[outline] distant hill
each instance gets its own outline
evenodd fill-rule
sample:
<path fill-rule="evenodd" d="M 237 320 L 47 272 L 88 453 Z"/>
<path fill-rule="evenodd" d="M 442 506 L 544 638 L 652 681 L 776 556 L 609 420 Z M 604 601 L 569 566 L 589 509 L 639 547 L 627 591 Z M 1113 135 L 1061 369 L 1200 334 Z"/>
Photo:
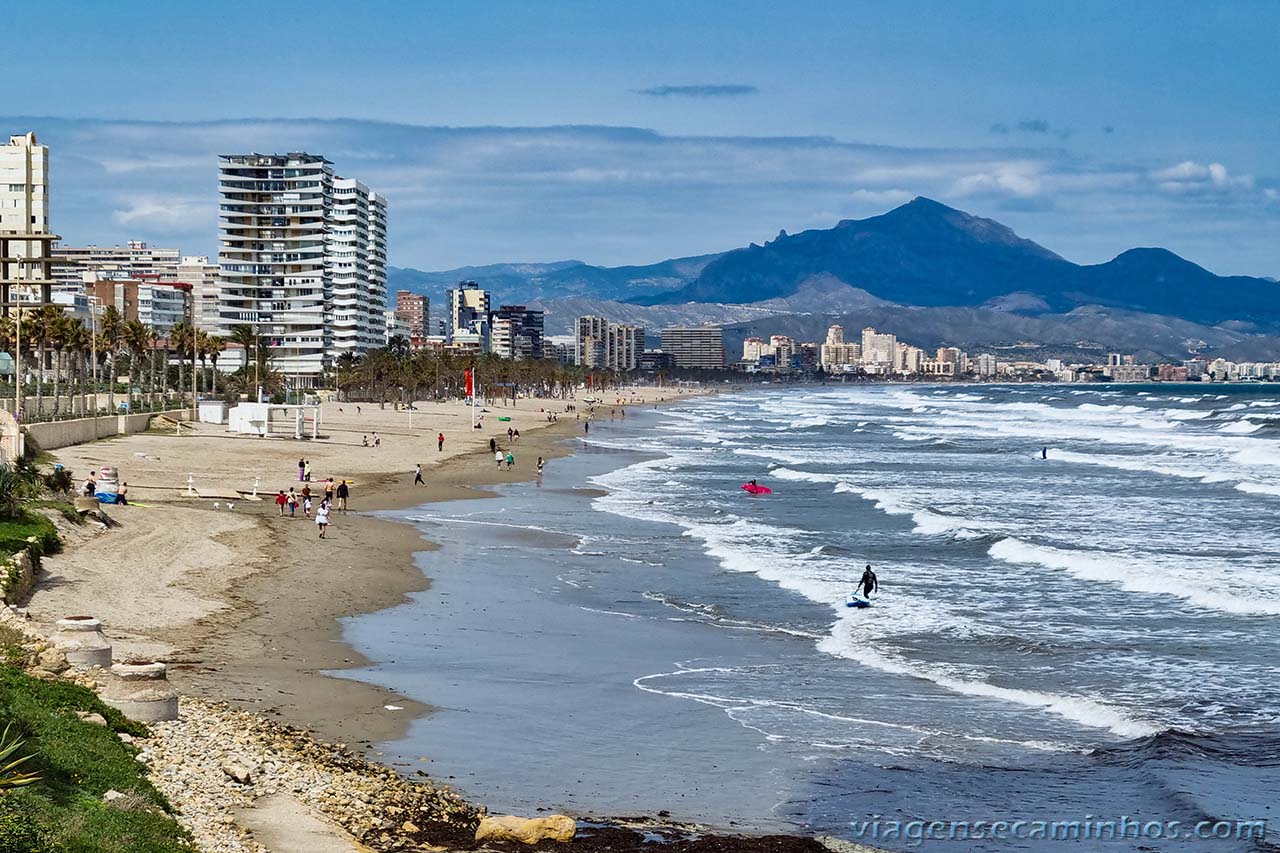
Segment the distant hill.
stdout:
<path fill-rule="evenodd" d="M 1134 248 L 1101 265 L 1077 266 L 993 220 L 980 218 L 928 199 L 918 198 L 881 216 L 839 222 L 834 228 L 779 235 L 774 241 L 728 252 L 709 263 L 694 282 L 666 293 L 633 298 L 648 305 L 684 302 L 750 303 L 788 296 L 814 275 L 825 274 L 888 301 L 915 306 L 977 306 L 1018 296 L 1007 309 L 1025 313 L 1069 311 L 1084 305 L 1101 305 L 1174 317 L 1209 325 L 1240 320 L 1270 329 L 1280 329 L 1280 286 L 1266 278 L 1218 276 L 1164 249 Z"/>
<path fill-rule="evenodd" d="M 772 241 L 726 252 L 623 267 L 599 267 L 572 260 L 541 264 L 498 264 L 436 272 L 391 268 L 388 286 L 429 293 L 438 306 L 447 286 L 471 278 L 493 291 L 495 302 L 521 302 L 546 309 L 548 334 L 568 334 L 575 316 L 591 312 L 656 330 L 671 324 L 716 323 L 728 326 L 730 352 L 737 346 L 732 329 L 753 328 L 752 334 L 789 334 L 805 340 L 821 340 L 827 323 L 839 322 L 849 328 L 875 324 L 917 345 L 1020 346 L 1045 351 L 1150 350 L 1173 360 L 1198 351 L 1260 360 L 1280 357 L 1280 284 L 1269 278 L 1219 276 L 1165 249 L 1136 247 L 1101 265 L 1076 265 L 1003 225 L 920 197 L 884 214 L 791 235 L 782 232 Z"/>
<path fill-rule="evenodd" d="M 707 264 L 720 256 L 713 254 L 668 260 L 642 266 L 600 267 L 573 260 L 544 263 L 510 263 L 463 267 L 450 270 L 430 272 L 410 268 L 388 267 L 388 289 L 392 297 L 399 288 L 442 299 L 446 290 L 461 280 L 473 280 L 492 292 L 496 302 L 524 302 L 569 297 L 615 300 L 654 297 L 666 291 L 682 287 L 697 278 Z"/>

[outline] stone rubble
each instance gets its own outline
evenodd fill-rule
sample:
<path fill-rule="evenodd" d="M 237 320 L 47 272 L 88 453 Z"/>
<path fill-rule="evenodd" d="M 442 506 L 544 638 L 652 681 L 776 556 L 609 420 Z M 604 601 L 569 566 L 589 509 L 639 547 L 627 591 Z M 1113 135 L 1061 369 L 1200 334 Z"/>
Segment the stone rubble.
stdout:
<path fill-rule="evenodd" d="M 216 702 L 182 698 L 180 720 L 150 724 L 151 738 L 133 741 L 142 751 L 139 756 L 151 769 L 152 781 L 170 800 L 202 850 L 218 853 L 261 853 L 265 850 L 235 824 L 234 811 L 251 806 L 257 797 L 283 793 L 320 812 L 359 841 L 378 851 L 421 850 L 424 834 L 458 837 L 472 834 L 485 812 L 446 788 L 425 781 L 409 781 L 390 769 L 365 760 L 344 747 L 318 741 L 307 733 Z"/>

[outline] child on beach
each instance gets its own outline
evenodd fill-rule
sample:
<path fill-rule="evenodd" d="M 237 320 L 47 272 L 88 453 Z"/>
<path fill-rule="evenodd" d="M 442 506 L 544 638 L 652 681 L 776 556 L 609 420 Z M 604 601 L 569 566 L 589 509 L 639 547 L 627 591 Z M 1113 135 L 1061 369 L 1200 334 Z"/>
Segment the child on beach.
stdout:
<path fill-rule="evenodd" d="M 512 453 L 508 451 L 505 458 L 507 470 L 511 470 L 514 464 L 515 459 Z"/>
<path fill-rule="evenodd" d="M 440 453 L 443 449 L 445 438 L 442 432 L 437 435 L 438 451 Z"/>
<path fill-rule="evenodd" d="M 287 500 L 284 490 L 279 490 L 274 502 L 278 506 L 280 518 L 284 516 L 285 508 Z"/>
<path fill-rule="evenodd" d="M 497 469 L 501 470 L 504 459 L 504 455 L 501 450 L 495 450 L 495 460 L 497 464 Z"/>
<path fill-rule="evenodd" d="M 381 439 L 376 430 L 373 434 L 373 446 L 380 449 Z"/>
<path fill-rule="evenodd" d="M 327 503 L 322 503 L 317 511 L 316 517 L 316 521 L 319 531 L 319 539 L 326 539 L 326 530 L 328 526 L 330 510 Z"/>

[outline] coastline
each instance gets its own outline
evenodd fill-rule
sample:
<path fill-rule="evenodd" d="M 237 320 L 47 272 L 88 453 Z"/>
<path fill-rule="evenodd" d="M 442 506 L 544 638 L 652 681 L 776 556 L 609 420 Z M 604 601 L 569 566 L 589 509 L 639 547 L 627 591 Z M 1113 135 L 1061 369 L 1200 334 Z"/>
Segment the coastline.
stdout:
<path fill-rule="evenodd" d="M 582 430 L 582 420 L 545 421 L 545 409 L 520 411 L 518 405 L 491 410 L 525 434 L 513 447 L 518 462 L 512 471 L 489 468 L 488 429 L 468 432 L 435 461 L 435 424 L 419 433 L 382 429 L 385 445 L 409 444 L 407 453 L 370 450 L 354 438 L 362 429 L 333 429 L 332 444 L 305 448 L 330 465 L 320 452 L 360 455 L 382 464 L 356 466 L 350 514 L 335 513 L 326 542 L 316 546 L 316 527 L 308 518 L 279 519 L 269 486 L 251 497 L 243 483 L 269 454 L 277 465 L 300 447 L 292 442 L 230 438 L 217 427 L 195 438 L 142 434 L 64 448 L 56 454 L 70 469 L 82 471 L 119 459 L 153 470 L 131 493 L 132 506 L 107 508 L 108 526 L 90 532 L 70 530 L 64 553 L 50 559 L 30 602 L 30 626 L 47 635 L 55 619 L 80 611 L 102 614 L 119 659 L 164 659 L 183 698 L 184 720 L 163 728 L 142 753 L 207 850 L 266 850 L 254 839 L 288 831 L 266 801 L 284 796 L 294 810 L 311 811 L 380 850 L 426 841 L 464 850 L 475 846 L 456 833 L 477 813 L 437 780 L 375 751 L 377 744 L 393 741 L 433 708 L 371 684 L 329 674 L 370 663 L 344 640 L 341 618 L 390 608 L 431 584 L 413 556 L 436 547 L 407 522 L 378 517 L 378 513 L 454 499 L 498 496 L 489 486 L 536 479 L 535 458 L 552 461 L 576 452 L 570 439 Z M 657 817 L 588 823 L 573 849 L 638 850 L 657 833 L 679 849 L 813 851 L 825 849 L 816 839 L 795 836 L 720 837 L 701 826 L 672 824 L 661 811 Z M 236 730 L 235 714 L 246 714 L 244 726 L 264 733 L 235 739 L 238 749 L 266 757 L 281 781 L 227 788 L 218 763 L 192 772 L 190 751 L 208 750 L 206 727 Z M 305 787 L 280 787 L 290 775 L 331 772 L 336 767 L 343 784 L 315 799 Z M 649 397 L 622 405 L 631 409 L 675 402 L 695 395 L 648 388 Z M 199 467 L 200 500 L 180 488 L 179 471 Z M 467 409 L 437 403 L 426 415 L 466 420 Z M 411 802 L 422 819 L 393 830 L 403 802 Z M 424 459 L 425 487 L 415 487 L 406 459 Z M 530 408 L 563 401 L 521 400 Z M 346 809 L 343 789 L 359 800 Z M 385 470 L 389 458 L 402 472 Z"/>
<path fill-rule="evenodd" d="M 430 706 L 369 683 L 325 674 L 365 666 L 371 662 L 343 639 L 342 618 L 372 613 L 406 602 L 410 593 L 427 590 L 431 582 L 414 561 L 414 554 L 439 547 L 406 522 L 380 517 L 379 513 L 449 500 L 498 496 L 486 487 L 536 477 L 532 470 L 500 472 L 488 467 L 488 458 L 475 451 L 453 456 L 428 471 L 426 487 L 413 487 L 411 475 L 391 474 L 369 484 L 370 498 L 354 500 L 350 514 L 336 514 L 329 534 L 339 545 L 341 558 L 319 568 L 287 559 L 296 537 L 272 542 L 266 561 L 280 569 L 256 572 L 234 593 L 233 606 L 200 622 L 183 641 L 186 648 L 208 647 L 211 653 L 182 661 L 173 668 L 179 686 L 197 696 L 270 715 L 315 732 L 322 739 L 346 744 L 359 751 L 402 737 L 414 720 L 432 712 Z M 564 441 L 572 436 L 575 422 L 561 422 L 529 433 L 516 448 L 525 456 L 559 459 L 573 451 Z M 261 695 L 263 684 L 288 684 L 289 694 Z M 219 662 L 213 667 L 202 663 L 203 656 Z M 402 709 L 388 712 L 387 704 Z"/>

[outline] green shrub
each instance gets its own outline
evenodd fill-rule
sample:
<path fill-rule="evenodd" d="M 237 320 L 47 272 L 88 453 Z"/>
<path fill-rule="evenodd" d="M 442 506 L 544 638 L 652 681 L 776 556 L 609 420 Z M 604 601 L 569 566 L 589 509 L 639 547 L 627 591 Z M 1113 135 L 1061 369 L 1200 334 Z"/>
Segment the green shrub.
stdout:
<path fill-rule="evenodd" d="M 40 836 L 31 818 L 32 813 L 37 805 L 32 798 L 24 796 L 22 791 L 0 796 L 0 853 L 46 853 L 49 849 Z"/>

